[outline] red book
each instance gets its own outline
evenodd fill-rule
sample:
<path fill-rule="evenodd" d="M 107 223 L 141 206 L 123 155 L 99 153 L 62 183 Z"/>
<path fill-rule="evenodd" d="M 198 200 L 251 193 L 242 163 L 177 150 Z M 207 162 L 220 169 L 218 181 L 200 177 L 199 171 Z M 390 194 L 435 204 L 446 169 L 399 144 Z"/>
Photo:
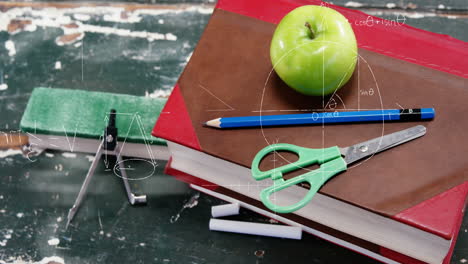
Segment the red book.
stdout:
<path fill-rule="evenodd" d="M 306 231 L 384 262 L 421 263 L 449 263 L 463 216 L 468 187 L 466 170 L 468 163 L 464 158 L 468 145 L 462 142 L 468 126 L 462 107 L 468 99 L 468 92 L 464 86 L 468 71 L 468 61 L 457 59 L 468 56 L 468 43 L 445 36 L 398 24 L 390 26 L 381 19 L 374 17 L 372 26 L 364 24 L 371 17 L 361 12 L 327 4 L 347 17 L 353 28 L 358 42 L 360 59 L 354 76 L 337 94 L 335 99 L 337 110 L 356 108 L 394 108 L 396 103 L 406 106 L 436 107 L 437 119 L 426 124 L 429 133 L 422 138 L 376 156 L 370 161 L 330 180 L 306 207 L 294 213 L 276 216 L 282 222 L 301 224 Z M 262 187 L 249 176 L 249 165 L 256 152 L 274 140 L 308 147 L 345 146 L 372 138 L 383 133 L 393 132 L 411 126 L 403 123 L 338 125 L 323 128 L 297 127 L 219 131 L 200 125 L 205 121 L 222 116 L 248 116 L 257 110 L 299 110 L 315 106 L 311 100 L 288 89 L 274 73 L 268 78 L 271 67 L 269 60 L 269 41 L 276 25 L 286 13 L 299 6 L 307 4 L 323 4 L 319 1 L 283 0 L 276 1 L 256 0 L 220 0 L 200 41 L 158 120 L 153 131 L 153 135 L 167 140 L 173 159 L 166 172 L 192 184 L 196 188 L 221 199 L 240 202 L 250 209 L 270 217 L 276 217 L 259 202 L 258 192 Z M 373 90 L 380 97 L 361 96 L 360 89 Z M 308 190 L 298 186 L 290 195 L 301 194 Z"/>

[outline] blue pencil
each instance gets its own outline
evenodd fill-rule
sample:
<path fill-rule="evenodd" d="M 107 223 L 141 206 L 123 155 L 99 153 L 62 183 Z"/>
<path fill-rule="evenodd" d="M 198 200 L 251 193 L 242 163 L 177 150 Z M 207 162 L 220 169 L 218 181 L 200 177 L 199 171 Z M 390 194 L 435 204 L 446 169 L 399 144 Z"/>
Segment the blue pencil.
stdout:
<path fill-rule="evenodd" d="M 413 109 L 396 109 L 378 110 L 362 111 L 340 112 L 329 112 L 296 114 L 278 115 L 264 115 L 237 117 L 227 117 L 214 119 L 206 122 L 205 125 L 210 127 L 221 128 L 229 128 L 277 126 L 296 125 L 319 124 L 344 123 L 366 122 L 389 121 L 414 121 L 429 120 L 434 118 L 435 114 L 434 108 L 417 108 Z"/>

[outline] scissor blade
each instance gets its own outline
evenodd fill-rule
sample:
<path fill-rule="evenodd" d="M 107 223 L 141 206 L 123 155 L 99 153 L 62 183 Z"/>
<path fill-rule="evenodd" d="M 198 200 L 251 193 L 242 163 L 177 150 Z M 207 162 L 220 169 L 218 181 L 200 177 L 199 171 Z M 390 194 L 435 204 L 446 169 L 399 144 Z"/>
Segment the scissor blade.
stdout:
<path fill-rule="evenodd" d="M 347 164 L 349 164 L 374 154 L 380 152 L 422 136 L 426 134 L 426 128 L 421 125 L 413 127 L 370 140 L 345 148 L 342 148 L 341 151 Z"/>

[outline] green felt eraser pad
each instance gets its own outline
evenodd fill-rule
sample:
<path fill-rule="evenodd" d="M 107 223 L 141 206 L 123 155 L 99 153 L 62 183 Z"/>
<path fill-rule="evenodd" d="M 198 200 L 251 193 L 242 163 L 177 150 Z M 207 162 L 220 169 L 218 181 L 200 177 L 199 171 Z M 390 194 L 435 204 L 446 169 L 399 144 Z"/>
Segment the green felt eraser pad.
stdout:
<path fill-rule="evenodd" d="M 165 141 L 151 136 L 151 131 L 167 99 L 142 97 L 129 95 L 71 89 L 47 88 L 40 87 L 33 90 L 19 126 L 23 132 L 31 134 L 40 134 L 95 139 L 99 139 L 103 134 L 108 122 L 110 110 L 115 109 L 117 113 L 116 118 L 116 125 L 118 129 L 118 140 L 134 143 L 165 145 Z"/>

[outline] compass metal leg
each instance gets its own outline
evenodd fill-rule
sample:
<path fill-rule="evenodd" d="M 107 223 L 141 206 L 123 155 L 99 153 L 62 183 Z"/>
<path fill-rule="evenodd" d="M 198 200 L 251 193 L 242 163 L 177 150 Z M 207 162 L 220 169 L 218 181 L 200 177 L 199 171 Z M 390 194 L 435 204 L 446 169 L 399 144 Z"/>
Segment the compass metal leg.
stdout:
<path fill-rule="evenodd" d="M 89 184 L 91 180 L 95 170 L 101 158 L 103 151 L 103 146 L 102 142 L 99 146 L 98 150 L 96 153 L 95 158 L 92 163 L 90 167 L 76 199 L 74 204 L 71 209 L 70 208 L 67 218 L 67 222 L 66 227 L 67 229 L 69 225 L 73 219 L 86 193 Z"/>
<path fill-rule="evenodd" d="M 121 175 L 130 204 L 134 205 L 137 204 L 142 204 L 146 203 L 147 199 L 146 200 L 146 195 L 140 195 L 138 196 L 134 195 L 131 189 L 126 172 L 126 167 L 125 169 L 124 163 L 120 154 L 121 152 L 120 147 L 116 146 L 115 150 L 115 154 L 117 158 L 117 162 L 118 164 L 120 169 Z"/>
<path fill-rule="evenodd" d="M 104 137 L 97 150 L 95 158 L 90 167 L 73 206 L 69 211 L 67 218 L 66 230 L 77 212 L 86 193 L 88 186 L 102 156 L 105 152 L 106 158 L 106 167 L 107 165 L 107 156 L 108 154 L 116 156 L 118 165 L 119 167 L 129 202 L 133 205 L 146 203 L 146 195 L 137 196 L 132 193 L 126 172 L 125 166 L 121 156 L 121 150 L 117 142 L 118 134 L 118 130 L 116 126 L 116 110 L 111 108 L 108 125 L 104 131 Z"/>

